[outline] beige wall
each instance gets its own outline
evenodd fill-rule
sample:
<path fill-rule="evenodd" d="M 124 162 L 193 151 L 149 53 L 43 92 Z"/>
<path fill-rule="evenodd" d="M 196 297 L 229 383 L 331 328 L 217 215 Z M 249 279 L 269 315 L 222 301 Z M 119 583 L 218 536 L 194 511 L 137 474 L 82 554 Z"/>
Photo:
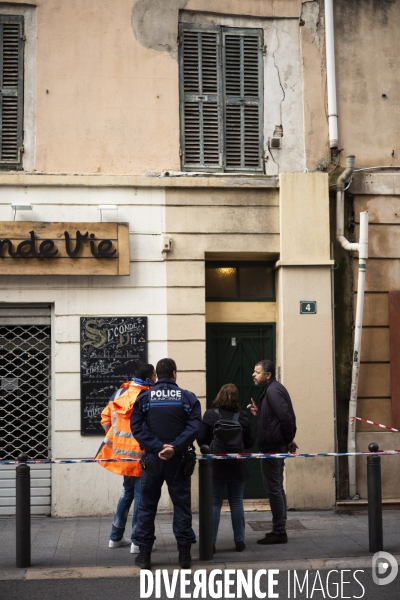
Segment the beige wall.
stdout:
<path fill-rule="evenodd" d="M 98 0 L 94 9 L 92 0 L 40 0 L 28 9 L 18 0 L 0 4 L 2 12 L 30 11 L 33 26 L 27 28 L 25 97 L 29 102 L 25 108 L 25 138 L 27 154 L 24 158 L 24 168 L 29 171 L 67 173 L 159 174 L 167 170 L 179 170 L 179 110 L 177 44 L 178 21 L 182 19 L 249 27 L 263 27 L 265 32 L 265 130 L 266 172 L 270 175 L 286 170 L 303 171 L 306 167 L 313 169 L 327 162 L 327 136 L 323 47 L 323 19 L 318 2 L 302 2 L 298 0 L 236 0 L 232 2 L 215 0 L 114 0 L 111 12 L 108 0 Z M 284 137 L 282 151 L 269 151 L 266 139 L 272 135 L 276 125 L 283 125 Z"/>
<path fill-rule="evenodd" d="M 400 5 L 399 0 L 388 2 L 350 2 L 346 0 L 334 1 L 336 40 L 336 68 L 339 122 L 339 147 L 343 148 L 342 157 L 348 154 L 355 154 L 357 167 L 363 167 L 381 165 L 400 165 L 399 131 L 400 127 L 400 108 L 398 94 L 398 64 L 397 60 L 400 50 L 400 42 L 398 33 L 400 29 Z"/>
<path fill-rule="evenodd" d="M 291 395 L 297 419 L 298 431 L 295 437 L 301 452 L 330 452 L 335 450 L 332 345 L 332 335 L 331 262 L 329 252 L 329 216 L 328 177 L 324 174 L 281 174 L 280 179 L 280 235 L 281 257 L 278 278 L 277 301 L 277 365 L 281 372 L 281 380 Z M 335 504 L 334 459 L 319 459 L 299 459 L 287 461 L 287 471 L 286 486 L 289 506 L 293 508 L 329 508 Z M 300 315 L 300 301 L 317 301 L 317 315 Z"/>

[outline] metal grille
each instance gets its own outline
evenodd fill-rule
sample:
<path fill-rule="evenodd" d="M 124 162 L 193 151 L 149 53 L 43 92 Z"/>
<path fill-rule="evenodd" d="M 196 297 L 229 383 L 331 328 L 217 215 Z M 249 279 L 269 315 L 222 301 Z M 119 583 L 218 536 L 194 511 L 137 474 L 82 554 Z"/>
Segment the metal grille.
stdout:
<path fill-rule="evenodd" d="M 26 452 L 30 459 L 45 459 L 50 457 L 49 419 L 50 418 L 50 327 L 42 325 L 0 326 L 0 376 L 1 380 L 0 397 L 0 460 L 15 460 L 19 452 Z"/>

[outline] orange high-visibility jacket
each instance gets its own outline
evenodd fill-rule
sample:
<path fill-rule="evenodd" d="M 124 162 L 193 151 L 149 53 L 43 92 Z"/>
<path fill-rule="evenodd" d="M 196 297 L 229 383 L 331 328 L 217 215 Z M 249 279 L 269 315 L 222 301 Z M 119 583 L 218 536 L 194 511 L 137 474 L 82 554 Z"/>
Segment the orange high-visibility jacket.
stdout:
<path fill-rule="evenodd" d="M 101 414 L 101 424 L 104 428 L 106 432 L 106 436 L 96 458 L 102 459 L 123 458 L 140 458 L 143 454 L 139 444 L 131 434 L 130 423 L 132 408 L 140 391 L 147 390 L 152 386 L 139 385 L 133 382 L 121 384 L 121 388 L 127 389 L 112 401 L 111 400 Z M 105 468 L 115 473 L 120 475 L 140 477 L 141 473 L 141 467 L 139 462 L 111 462 L 109 463 L 97 463 Z"/>

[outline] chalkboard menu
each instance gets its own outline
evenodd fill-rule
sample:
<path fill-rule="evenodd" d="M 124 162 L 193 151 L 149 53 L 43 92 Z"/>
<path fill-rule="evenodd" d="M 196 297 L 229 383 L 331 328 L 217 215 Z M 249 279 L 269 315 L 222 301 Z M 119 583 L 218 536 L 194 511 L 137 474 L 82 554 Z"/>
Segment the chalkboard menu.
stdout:
<path fill-rule="evenodd" d="M 107 404 L 112 394 L 119 388 L 122 383 L 131 379 L 137 363 L 147 363 L 147 317 L 80 317 L 81 374 L 81 435 L 103 435 L 104 431 L 100 424 L 101 412 Z"/>

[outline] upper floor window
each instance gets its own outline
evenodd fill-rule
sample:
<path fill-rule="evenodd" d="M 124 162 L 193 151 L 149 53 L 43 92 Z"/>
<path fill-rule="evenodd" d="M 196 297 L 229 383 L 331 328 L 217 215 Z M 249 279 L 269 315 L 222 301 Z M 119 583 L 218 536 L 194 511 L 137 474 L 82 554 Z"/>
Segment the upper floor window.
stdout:
<path fill-rule="evenodd" d="M 181 166 L 183 170 L 257 172 L 264 171 L 263 146 L 263 31 L 259 29 L 244 29 L 215 26 L 204 26 L 180 24 L 180 106 L 181 128 Z"/>
<path fill-rule="evenodd" d="M 23 148 L 23 101 L 24 33 L 24 16 L 0 15 L 0 167 L 14 168 L 21 165 Z"/>

